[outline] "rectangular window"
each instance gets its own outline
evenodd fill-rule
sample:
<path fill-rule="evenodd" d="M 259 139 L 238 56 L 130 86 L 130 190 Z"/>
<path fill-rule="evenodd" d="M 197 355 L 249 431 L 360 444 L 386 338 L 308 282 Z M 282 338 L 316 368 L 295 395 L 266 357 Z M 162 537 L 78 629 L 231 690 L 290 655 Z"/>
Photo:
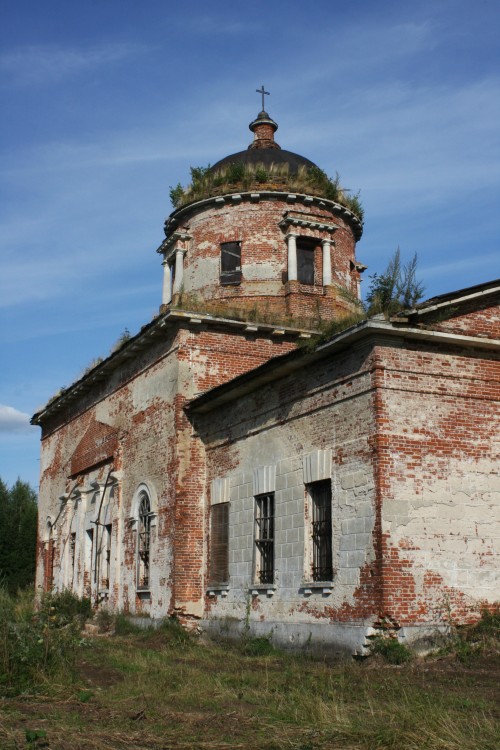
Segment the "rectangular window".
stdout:
<path fill-rule="evenodd" d="M 297 243 L 297 278 L 300 283 L 311 285 L 314 285 L 314 271 L 315 249 L 313 244 L 299 240 Z"/>
<path fill-rule="evenodd" d="M 229 578 L 229 502 L 212 505 L 211 510 L 210 549 L 210 557 L 209 578 L 211 584 L 224 584 L 228 582 Z"/>
<path fill-rule="evenodd" d="M 239 284 L 241 281 L 241 242 L 227 242 L 225 243 L 221 243 L 221 267 L 220 278 L 221 284 Z"/>
<path fill-rule="evenodd" d="M 51 591 L 54 584 L 54 568 L 55 546 L 53 539 L 49 539 L 45 549 L 44 581 L 44 591 Z"/>
<path fill-rule="evenodd" d="M 273 584 L 274 578 L 274 493 L 270 493 L 255 497 L 255 575 L 256 581 L 262 584 Z"/>
<path fill-rule="evenodd" d="M 111 557 L 112 524 L 107 524 L 105 527 L 105 549 L 104 572 L 104 577 L 103 584 L 106 589 L 109 589 L 110 583 Z"/>
<path fill-rule="evenodd" d="M 85 537 L 85 549 L 84 572 L 84 596 L 91 596 L 93 587 L 92 584 L 92 574 L 94 570 L 94 533 L 93 529 L 87 529 Z"/>
<path fill-rule="evenodd" d="M 311 501 L 312 519 L 312 581 L 331 581 L 333 577 L 332 544 L 332 508 L 331 480 L 325 480 L 312 483 L 308 485 L 308 490 Z"/>
<path fill-rule="evenodd" d="M 69 550 L 70 562 L 70 572 L 69 570 L 71 584 L 74 580 L 75 569 L 76 553 L 76 533 L 72 532 L 70 536 Z"/>

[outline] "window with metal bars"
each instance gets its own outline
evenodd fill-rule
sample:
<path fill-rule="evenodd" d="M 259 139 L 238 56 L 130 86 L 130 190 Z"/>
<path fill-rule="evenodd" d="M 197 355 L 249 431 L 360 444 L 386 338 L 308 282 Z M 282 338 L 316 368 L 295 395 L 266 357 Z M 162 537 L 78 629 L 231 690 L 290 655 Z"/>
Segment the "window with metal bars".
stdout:
<path fill-rule="evenodd" d="M 221 244 L 221 265 L 220 278 L 221 284 L 239 284 L 241 281 L 241 242 L 226 242 Z"/>
<path fill-rule="evenodd" d="M 269 493 L 255 497 L 255 577 L 257 581 L 262 584 L 272 584 L 274 581 L 274 520 L 275 516 L 274 501 L 274 493 Z"/>
<path fill-rule="evenodd" d="M 229 502 L 224 503 L 218 503 L 211 506 L 210 533 L 210 549 L 209 580 L 211 585 L 215 585 L 226 584 L 229 579 Z"/>
<path fill-rule="evenodd" d="M 333 577 L 332 542 L 332 513 L 331 508 L 332 504 L 331 485 L 330 479 L 312 483 L 308 485 L 308 491 L 311 499 L 312 521 L 312 581 L 330 581 Z"/>
<path fill-rule="evenodd" d="M 144 490 L 140 495 L 139 510 L 138 557 L 137 588 L 141 590 L 148 590 L 150 582 L 150 553 L 151 531 L 151 508 L 149 496 Z"/>

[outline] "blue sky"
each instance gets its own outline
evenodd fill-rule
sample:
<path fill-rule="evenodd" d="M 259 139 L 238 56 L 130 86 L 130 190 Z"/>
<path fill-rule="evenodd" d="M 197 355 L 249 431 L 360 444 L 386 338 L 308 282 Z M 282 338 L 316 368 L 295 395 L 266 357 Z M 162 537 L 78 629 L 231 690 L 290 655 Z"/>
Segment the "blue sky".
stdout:
<path fill-rule="evenodd" d="M 305 155 L 331 175 L 338 171 L 345 187 L 360 191 L 365 210 L 365 231 L 356 253 L 371 273 L 382 270 L 398 244 L 407 259 L 416 251 L 427 297 L 500 276 L 499 248 L 500 222 L 500 52 L 500 4 L 495 0 L 434 0 L 359 2 L 272 0 L 173 3 L 166 0 L 131 1 L 4 0 L 0 30 L 0 348 L 0 477 L 10 484 L 18 477 L 38 486 L 39 429 L 28 425 L 29 416 L 62 386 L 72 383 L 95 356 L 105 356 L 126 327 L 134 334 L 157 311 L 161 296 L 162 267 L 155 251 L 163 237 L 163 221 L 170 212 L 169 186 L 188 182 L 190 165 L 205 165 L 246 147 L 252 139 L 248 126 L 261 107 L 255 89 L 263 84 L 270 93 L 265 107 L 279 124 L 277 139 L 282 147 Z"/>

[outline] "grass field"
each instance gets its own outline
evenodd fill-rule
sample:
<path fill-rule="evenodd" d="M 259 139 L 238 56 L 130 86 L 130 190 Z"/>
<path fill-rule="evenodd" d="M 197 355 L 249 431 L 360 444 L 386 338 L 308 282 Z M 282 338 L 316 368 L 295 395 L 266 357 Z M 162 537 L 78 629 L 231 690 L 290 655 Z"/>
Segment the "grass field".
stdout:
<path fill-rule="evenodd" d="M 114 635 L 79 638 L 68 663 L 49 677 L 39 672 L 32 686 L 10 694 L 6 688 L 0 701 L 0 750 L 47 748 L 51 750 L 152 750 L 183 749 L 218 750 L 222 748 L 312 750 L 327 748 L 374 750 L 380 748 L 396 750 L 496 750 L 500 747 L 500 657 L 496 648 L 456 652 L 391 666 L 379 655 L 360 662 L 337 664 L 307 656 L 278 652 L 266 639 L 248 640 L 233 645 L 209 643 L 187 636 L 176 623 L 168 623 L 158 630 L 137 631 L 122 620 Z"/>

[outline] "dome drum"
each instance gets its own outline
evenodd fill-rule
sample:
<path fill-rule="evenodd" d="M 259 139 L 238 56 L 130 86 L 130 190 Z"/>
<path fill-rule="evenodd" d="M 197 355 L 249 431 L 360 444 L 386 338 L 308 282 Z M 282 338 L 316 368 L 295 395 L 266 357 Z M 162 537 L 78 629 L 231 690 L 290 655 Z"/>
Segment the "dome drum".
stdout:
<path fill-rule="evenodd" d="M 250 125 L 255 137 L 248 149 L 226 157 L 212 167 L 192 169 L 193 184 L 186 190 L 178 188 L 182 203 L 165 222 L 166 238 L 158 250 L 164 257 L 164 288 L 162 306 L 169 305 L 231 317 L 273 316 L 291 324 L 294 319 L 315 327 L 322 320 L 329 320 L 353 311 L 352 298 L 359 296 L 360 266 L 355 259 L 355 245 L 362 232 L 362 221 L 350 208 L 332 197 L 346 199 L 337 179 L 333 182 L 310 160 L 281 148 L 273 139 L 278 125 L 263 110 Z"/>
<path fill-rule="evenodd" d="M 198 304 L 206 311 L 221 311 L 224 306 L 228 317 L 237 313 L 247 314 L 257 307 L 261 314 L 266 310 L 283 319 L 297 316 L 312 323 L 320 318 L 329 319 L 347 311 L 344 290 L 357 295 L 359 275 L 355 268 L 355 240 L 350 225 L 339 210 L 335 215 L 325 201 L 305 201 L 304 197 L 273 193 L 268 196 L 232 195 L 219 202 L 214 199 L 204 201 L 202 206 L 182 209 L 183 226 L 173 229 L 158 251 L 165 256 L 166 281 L 171 293 L 164 296 L 164 304 L 173 303 L 191 309 Z M 224 269 L 224 254 L 228 246 L 233 262 L 233 268 Z M 179 259 L 182 264 L 182 286 L 179 282 Z"/>

